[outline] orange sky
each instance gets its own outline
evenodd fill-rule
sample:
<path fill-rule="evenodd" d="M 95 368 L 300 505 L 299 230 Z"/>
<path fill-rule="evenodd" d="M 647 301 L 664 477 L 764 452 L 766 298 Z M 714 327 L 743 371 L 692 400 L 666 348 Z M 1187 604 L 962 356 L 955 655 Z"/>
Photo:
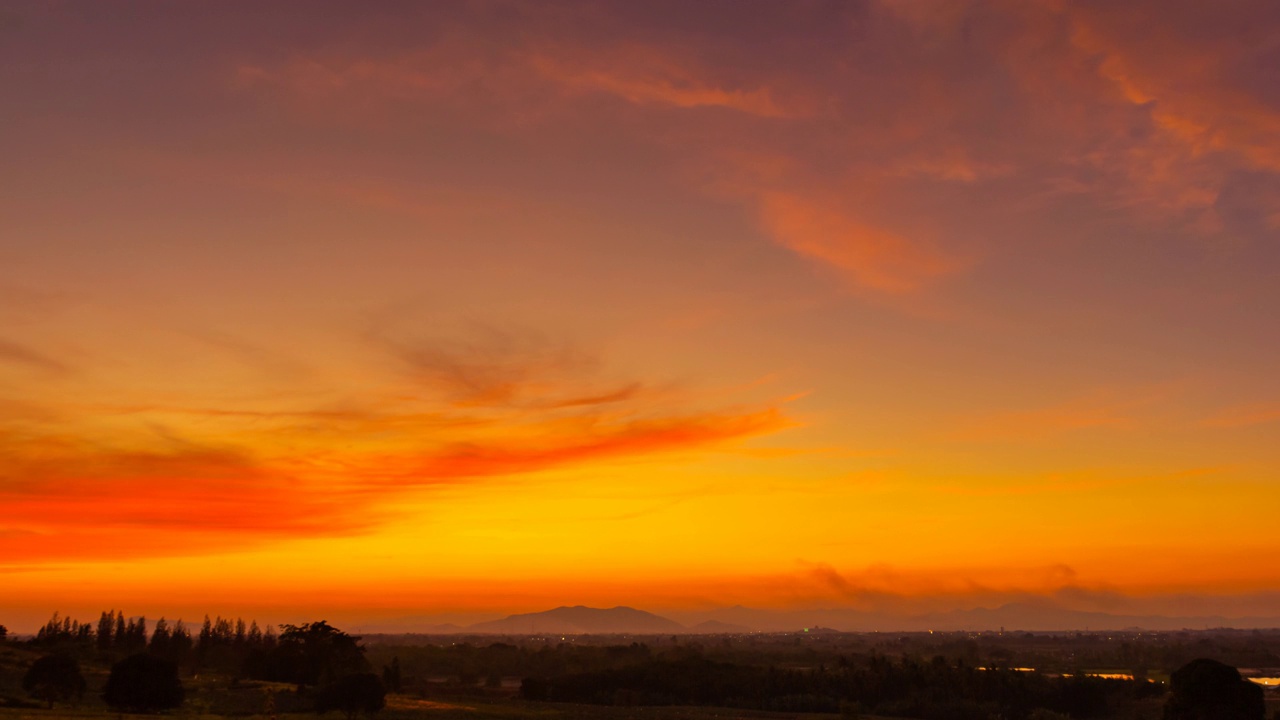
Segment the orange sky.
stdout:
<path fill-rule="evenodd" d="M 1068 607 L 1165 611 L 1191 597 L 1197 611 L 1273 615 L 1280 579 L 1275 493 L 1280 470 L 1280 11 L 1274 3 L 927 2 L 273 3 L 31 2 L 0 9 L 0 623 L 31 629 L 55 610 L 89 618 L 110 606 L 155 616 L 249 613 L 288 621 L 319 613 L 357 623 L 400 617 L 476 617 L 578 603 L 679 611 L 735 605 L 923 612 L 1043 596 Z"/>

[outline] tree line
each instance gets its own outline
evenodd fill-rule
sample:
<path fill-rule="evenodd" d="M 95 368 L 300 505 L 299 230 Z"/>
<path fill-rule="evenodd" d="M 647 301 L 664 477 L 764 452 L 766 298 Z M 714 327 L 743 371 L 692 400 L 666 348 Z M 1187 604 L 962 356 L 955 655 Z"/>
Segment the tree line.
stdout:
<path fill-rule="evenodd" d="M 80 656 L 96 651 L 103 657 L 117 657 L 145 652 L 190 668 L 193 672 L 205 669 L 236 672 L 248 657 L 255 652 L 271 652 L 278 644 L 278 635 L 272 626 L 262 629 L 254 619 L 247 623 L 241 618 L 205 617 L 201 626 L 194 636 L 181 618 L 171 625 L 164 617 L 160 618 L 149 632 L 146 617 L 126 617 L 122 611 L 109 610 L 102 612 L 96 623 L 83 622 L 55 613 L 49 621 L 39 629 L 31 642 L 33 646 L 53 649 Z"/>
<path fill-rule="evenodd" d="M 181 620 L 171 625 L 162 617 L 148 633 L 146 618 L 126 618 L 120 611 L 103 611 L 97 623 L 84 623 L 55 614 L 28 643 L 47 652 L 29 667 L 22 684 L 27 693 L 50 704 L 81 699 L 86 686 L 79 662 L 113 662 L 101 697 L 110 707 L 127 712 L 151 712 L 182 705 L 184 694 L 179 667 L 186 666 L 192 673 L 209 670 L 248 679 L 296 684 L 300 696 L 306 689 L 311 705 L 316 711 L 339 710 L 351 717 L 360 712 L 372 714 L 384 705 L 387 684 L 399 689 L 398 661 L 377 674 L 372 672 L 359 639 L 321 621 L 297 625 L 282 625 L 278 635 L 273 628 L 262 629 L 255 621 L 206 617 L 194 637 Z"/>

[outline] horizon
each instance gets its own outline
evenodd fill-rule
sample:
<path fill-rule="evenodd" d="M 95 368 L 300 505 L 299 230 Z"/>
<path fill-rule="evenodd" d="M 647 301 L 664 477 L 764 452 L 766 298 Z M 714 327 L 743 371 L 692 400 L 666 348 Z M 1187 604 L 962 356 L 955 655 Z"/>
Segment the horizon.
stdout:
<path fill-rule="evenodd" d="M 560 611 L 589 611 L 602 629 L 570 629 L 573 622 L 582 620 L 581 614 L 553 634 L 574 635 L 643 635 L 748 633 L 753 634 L 780 634 L 826 630 L 841 633 L 1010 633 L 1150 632 L 1155 633 L 1265 630 L 1280 630 L 1280 613 L 1258 616 L 1135 614 L 1074 610 L 1025 598 L 995 607 L 975 607 L 912 615 L 828 607 L 777 609 L 751 608 L 740 605 L 691 611 L 656 612 L 632 606 L 594 607 L 582 605 L 564 605 L 536 610 L 502 614 L 461 612 L 378 617 L 355 621 L 344 629 L 363 635 L 447 636 L 452 635 L 494 635 L 517 636 L 546 632 L 535 628 L 547 616 L 565 617 Z M 125 620 L 151 622 L 166 620 L 171 627 L 181 621 L 189 630 L 200 623 L 194 620 L 224 619 L 223 614 L 206 612 L 194 614 L 192 623 L 180 615 L 125 614 Z M 55 610 L 52 616 L 34 624 L 7 627 L 11 637 L 34 636 L 39 628 L 60 617 L 90 625 L 86 620 Z M 227 615 L 225 619 L 238 619 L 273 628 L 331 619 L 327 617 L 296 615 L 279 622 Z M 636 619 L 631 615 L 619 620 L 617 611 L 638 614 L 641 622 L 656 620 L 674 624 L 677 628 L 650 631 L 628 623 Z M 698 631 L 704 625 L 721 626 L 735 629 Z M 531 620 L 530 630 L 522 630 L 516 620 Z"/>
<path fill-rule="evenodd" d="M 54 611 L 86 619 L 111 606 L 154 618 L 208 612 L 289 622 L 325 617 L 353 628 L 415 617 L 495 618 L 565 605 L 636 607 L 679 618 L 731 607 L 904 619 L 1016 605 L 1046 622 L 1070 612 L 1142 617 L 1272 618 L 1280 614 L 1280 547 L 1273 500 L 1280 469 L 1280 124 L 1278 4 L 1112 3 L 684 2 L 280 3 L 32 2 L 0 7 L 0 87 L 8 101 L 0 145 L 0 577 L 0 625 L 36 628 Z"/>

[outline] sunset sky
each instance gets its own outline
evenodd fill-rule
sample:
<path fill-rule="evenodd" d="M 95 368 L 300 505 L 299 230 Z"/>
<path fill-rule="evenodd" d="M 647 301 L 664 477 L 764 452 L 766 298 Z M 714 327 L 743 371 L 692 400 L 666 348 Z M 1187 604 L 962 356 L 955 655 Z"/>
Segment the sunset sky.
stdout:
<path fill-rule="evenodd" d="M 1085 610 L 1280 615 L 1280 5 L 1270 0 L 1203 1 L 490 2 L 17 1 L 0 3 L 0 624 L 31 631 L 55 610 L 85 620 L 110 607 L 153 617 L 239 614 L 283 622 L 318 616 L 358 625 L 407 617 L 476 618 L 576 604 L 681 612 L 727 606 L 928 612 L 1038 598 Z"/>

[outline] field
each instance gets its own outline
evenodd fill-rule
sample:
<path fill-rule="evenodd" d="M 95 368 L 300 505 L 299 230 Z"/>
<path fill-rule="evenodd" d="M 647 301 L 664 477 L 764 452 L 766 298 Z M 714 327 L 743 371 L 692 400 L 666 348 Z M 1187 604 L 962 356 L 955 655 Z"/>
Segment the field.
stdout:
<path fill-rule="evenodd" d="M 754 720 L 837 720 L 836 715 L 757 712 L 705 707 L 614 707 L 557 703 L 539 703 L 522 701 L 510 693 L 465 698 L 427 699 L 401 694 L 388 695 L 386 708 L 377 715 L 378 720 L 725 720 L 733 719 Z M 268 720 L 273 717 L 309 720 L 318 717 L 314 712 L 289 709 L 301 703 L 295 699 L 295 687 L 287 684 L 237 681 L 226 677 L 205 675 L 183 679 L 188 697 L 182 708 L 161 716 L 185 720 Z M 155 715 L 138 715 L 115 712 L 102 703 L 99 694 L 106 677 L 105 669 L 87 666 L 83 668 L 89 688 L 84 697 L 75 704 L 58 703 L 52 710 L 44 707 L 0 707 L 0 720 L 154 720 Z M 0 702 L 27 699 L 19 686 L 23 670 L 38 654 L 20 646 L 8 644 L 0 647 Z M 275 714 L 268 711 L 269 703 L 275 707 Z M 329 718 L 342 717 L 334 712 Z"/>
<path fill-rule="evenodd" d="M 462 686 L 428 682 L 425 689 L 387 696 L 387 705 L 377 716 L 378 720 L 704 720 L 850 720 L 837 714 L 771 712 L 700 706 L 618 706 L 526 701 L 517 696 L 518 678 L 508 677 L 498 687 Z M 182 677 L 187 699 L 181 708 L 164 713 L 166 717 L 188 720 L 303 720 L 320 717 L 309 709 L 311 699 L 291 684 L 241 680 L 227 675 L 206 672 Z M 42 653 L 19 643 L 0 644 L 0 720 L 141 720 L 157 716 L 123 714 L 109 709 L 99 696 L 107 678 L 106 666 L 98 663 L 81 664 L 87 684 L 85 695 L 74 703 L 58 703 L 52 710 L 32 700 L 20 687 L 25 668 Z M 1163 696 L 1136 700 L 1107 720 L 1159 720 L 1164 701 Z M 1280 718 L 1280 692 L 1268 691 L 1266 718 Z M 861 714 L 861 720 L 875 720 L 877 716 Z M 330 713 L 329 718 L 342 718 L 339 713 Z"/>

